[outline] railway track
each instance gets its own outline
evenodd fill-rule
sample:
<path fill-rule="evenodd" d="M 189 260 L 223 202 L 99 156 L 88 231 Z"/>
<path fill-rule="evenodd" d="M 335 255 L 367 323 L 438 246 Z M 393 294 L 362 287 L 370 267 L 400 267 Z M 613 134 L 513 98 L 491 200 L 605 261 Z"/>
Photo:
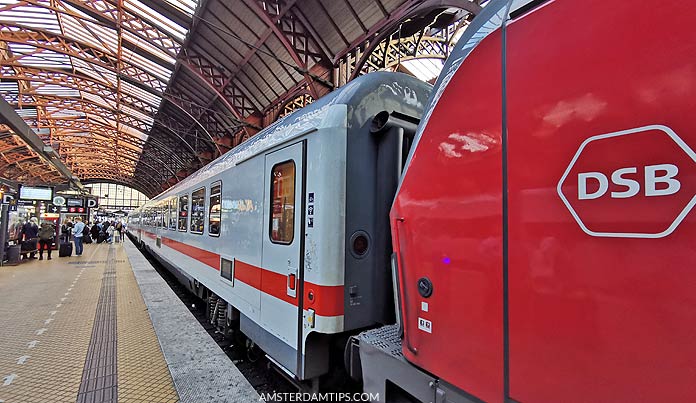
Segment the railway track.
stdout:
<path fill-rule="evenodd" d="M 206 302 L 187 291 L 176 279 L 172 274 L 168 271 L 152 256 L 147 251 L 141 250 L 143 254 L 169 286 L 197 319 L 200 324 L 233 362 L 245 377 L 259 394 L 276 392 L 283 393 L 298 392 L 298 387 L 277 372 L 263 352 L 255 347 L 249 350 L 243 341 L 237 341 L 224 336 L 210 323 L 206 316 Z"/>

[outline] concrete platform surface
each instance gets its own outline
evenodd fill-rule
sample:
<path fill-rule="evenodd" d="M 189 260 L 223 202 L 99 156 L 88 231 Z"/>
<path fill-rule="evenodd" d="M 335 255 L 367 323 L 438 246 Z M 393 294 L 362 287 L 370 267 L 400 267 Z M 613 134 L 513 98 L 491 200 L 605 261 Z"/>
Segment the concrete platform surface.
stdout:
<path fill-rule="evenodd" d="M 59 259 L 54 251 L 52 260 L 36 260 L 16 266 L 0 267 L 0 403 L 73 402 L 83 403 L 100 402 L 248 402 L 260 400 L 256 392 L 134 246 L 128 241 L 124 244 L 86 244 L 83 255 Z"/>

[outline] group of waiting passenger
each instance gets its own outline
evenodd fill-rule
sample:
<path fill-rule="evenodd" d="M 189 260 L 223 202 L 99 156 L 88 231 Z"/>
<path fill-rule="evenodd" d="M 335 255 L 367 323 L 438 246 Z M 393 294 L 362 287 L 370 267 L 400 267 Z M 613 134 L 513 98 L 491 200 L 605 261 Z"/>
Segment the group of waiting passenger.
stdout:
<path fill-rule="evenodd" d="M 72 237 L 75 244 L 75 252 L 78 257 L 83 254 L 83 244 L 92 242 L 101 243 L 105 242 L 110 243 L 123 241 L 125 229 L 124 224 L 120 220 L 96 222 L 91 225 L 83 222 L 80 217 L 66 220 L 62 225 L 60 240 L 64 243 L 68 243 Z M 21 247 L 22 259 L 36 259 L 36 251 L 39 255 L 39 260 L 43 260 L 43 251 L 47 250 L 47 259 L 52 260 L 51 253 L 56 234 L 56 226 L 50 221 L 44 221 L 39 225 L 37 217 L 32 217 L 22 224 L 18 236 Z"/>

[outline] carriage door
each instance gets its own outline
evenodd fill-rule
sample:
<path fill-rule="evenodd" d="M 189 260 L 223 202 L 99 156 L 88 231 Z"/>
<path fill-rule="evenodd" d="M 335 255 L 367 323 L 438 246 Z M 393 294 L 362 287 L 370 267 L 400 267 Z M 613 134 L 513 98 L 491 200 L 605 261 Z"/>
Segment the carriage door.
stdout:
<path fill-rule="evenodd" d="M 297 143 L 265 156 L 265 183 L 264 224 L 261 285 L 261 325 L 278 339 L 270 355 L 288 369 L 297 374 L 297 365 L 299 310 L 300 292 L 302 241 L 301 227 L 303 206 L 303 143 Z"/>

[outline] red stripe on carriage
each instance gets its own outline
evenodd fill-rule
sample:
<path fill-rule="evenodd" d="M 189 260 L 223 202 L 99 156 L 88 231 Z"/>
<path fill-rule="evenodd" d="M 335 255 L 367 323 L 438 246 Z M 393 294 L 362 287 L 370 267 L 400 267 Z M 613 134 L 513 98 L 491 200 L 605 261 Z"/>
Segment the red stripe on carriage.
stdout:
<path fill-rule="evenodd" d="M 220 270 L 220 255 L 194 246 L 183 243 L 167 237 L 162 237 L 162 244 L 167 246 L 191 257 L 213 268 L 218 271 Z"/>
<path fill-rule="evenodd" d="M 299 305 L 298 300 L 287 295 L 287 276 L 235 259 L 234 278 L 258 290 L 295 306 Z M 304 294 L 304 309 L 314 309 L 316 314 L 322 316 L 339 316 L 344 314 L 344 289 L 343 285 L 335 286 L 320 285 L 305 281 Z M 162 243 L 169 247 L 189 256 L 219 271 L 220 267 L 220 255 L 162 236 Z"/>
<path fill-rule="evenodd" d="M 298 303 L 297 298 L 292 297 L 287 294 L 288 277 L 284 275 L 253 265 L 235 259 L 234 278 L 267 294 L 282 300 L 297 307 Z M 320 285 L 309 282 L 305 282 L 303 303 L 305 309 L 314 309 L 317 315 L 324 316 L 339 316 L 344 314 L 344 287 L 340 285 L 338 286 L 330 286 Z"/>
<path fill-rule="evenodd" d="M 220 255 L 194 246 L 183 243 L 167 237 L 161 237 L 163 244 L 203 263 L 218 271 L 220 270 Z M 156 240 L 157 235 L 147 231 L 142 231 L 145 235 Z"/>
<path fill-rule="evenodd" d="M 234 274 L 234 278 L 243 282 L 248 285 L 257 289 L 261 289 L 262 278 L 261 274 L 261 270 L 256 266 L 248 264 L 239 260 L 235 260 Z"/>

